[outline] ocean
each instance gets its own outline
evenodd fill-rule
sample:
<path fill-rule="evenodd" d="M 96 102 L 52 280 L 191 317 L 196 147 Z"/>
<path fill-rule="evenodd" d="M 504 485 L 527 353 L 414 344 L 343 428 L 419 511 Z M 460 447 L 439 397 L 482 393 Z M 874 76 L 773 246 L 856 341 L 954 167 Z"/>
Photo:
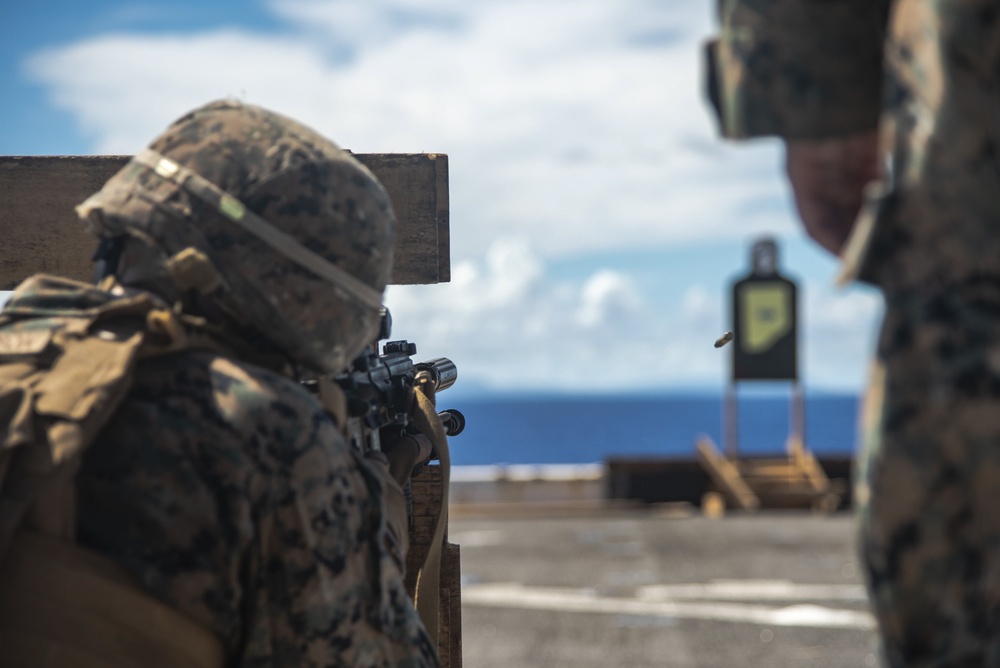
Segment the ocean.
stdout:
<path fill-rule="evenodd" d="M 673 395 L 658 397 L 589 396 L 493 397 L 449 397 L 446 391 L 438 396 L 438 408 L 456 408 L 464 414 L 468 423 L 464 432 L 449 441 L 454 466 L 476 466 L 506 464 L 578 464 L 599 463 L 611 456 L 656 456 L 674 458 L 694 458 L 694 438 L 705 433 L 721 448 L 723 444 L 722 397 Z M 806 444 L 817 454 L 851 455 L 855 450 L 858 401 L 857 395 L 805 395 Z M 750 455 L 782 454 L 789 431 L 790 402 L 786 396 L 739 397 L 739 453 Z"/>

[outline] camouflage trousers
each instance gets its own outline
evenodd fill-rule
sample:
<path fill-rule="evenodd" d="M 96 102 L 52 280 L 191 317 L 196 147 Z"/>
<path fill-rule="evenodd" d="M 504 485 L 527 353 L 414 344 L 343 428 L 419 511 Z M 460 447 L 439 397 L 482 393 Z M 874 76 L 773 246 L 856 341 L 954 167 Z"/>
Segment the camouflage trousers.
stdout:
<path fill-rule="evenodd" d="M 879 347 L 879 354 L 863 413 L 863 449 L 859 461 L 856 491 L 860 514 L 861 552 L 867 570 L 870 593 L 889 666 L 1000 666 L 1000 285 L 990 294 L 969 285 L 931 298 L 914 293 L 889 297 Z"/>

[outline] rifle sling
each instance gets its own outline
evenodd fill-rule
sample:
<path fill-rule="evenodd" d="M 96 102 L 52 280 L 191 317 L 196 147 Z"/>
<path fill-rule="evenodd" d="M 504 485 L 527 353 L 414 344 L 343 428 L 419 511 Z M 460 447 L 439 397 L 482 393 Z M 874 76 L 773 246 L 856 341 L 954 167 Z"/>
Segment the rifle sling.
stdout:
<path fill-rule="evenodd" d="M 433 391 L 427 389 L 429 383 L 419 382 L 414 385 L 416 408 L 413 412 L 413 418 L 418 429 L 430 439 L 439 456 L 442 479 L 441 504 L 436 522 L 433 536 L 425 562 L 418 573 L 415 597 L 415 606 L 433 642 L 437 645 L 439 636 L 440 598 L 440 574 L 442 550 L 448 521 L 448 513 L 450 474 L 450 455 L 446 435 L 432 399 Z"/>

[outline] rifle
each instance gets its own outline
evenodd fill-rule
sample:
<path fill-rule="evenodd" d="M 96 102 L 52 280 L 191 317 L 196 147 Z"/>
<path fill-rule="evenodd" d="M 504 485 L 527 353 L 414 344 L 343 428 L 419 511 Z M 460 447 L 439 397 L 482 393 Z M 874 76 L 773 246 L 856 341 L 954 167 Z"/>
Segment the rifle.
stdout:
<path fill-rule="evenodd" d="M 413 357 L 416 353 L 416 345 L 405 340 L 387 341 L 379 355 L 377 345 L 391 336 L 391 316 L 387 308 L 382 307 L 380 331 L 372 346 L 353 360 L 348 369 L 332 378 L 342 391 L 346 400 L 346 431 L 351 445 L 364 452 L 382 450 L 381 441 L 393 442 L 407 432 L 414 433 L 415 429 L 409 419 L 414 384 L 420 381 L 428 380 L 436 393 L 451 387 L 458 379 L 457 367 L 450 359 L 441 357 L 422 362 L 414 362 Z M 456 436 L 464 430 L 466 422 L 461 412 L 455 409 L 448 409 L 437 413 L 447 436 Z M 317 392 L 318 381 L 308 380 L 304 384 Z M 436 451 L 430 458 L 437 459 Z"/>

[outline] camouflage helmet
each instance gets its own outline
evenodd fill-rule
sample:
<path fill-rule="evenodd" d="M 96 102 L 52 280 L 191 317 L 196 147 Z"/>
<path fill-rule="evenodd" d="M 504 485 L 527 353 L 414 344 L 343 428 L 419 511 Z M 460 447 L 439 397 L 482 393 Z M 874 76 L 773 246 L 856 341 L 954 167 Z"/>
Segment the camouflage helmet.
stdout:
<path fill-rule="evenodd" d="M 395 220 L 388 196 L 375 177 L 351 155 L 311 129 L 265 109 L 229 100 L 207 104 L 179 119 L 77 209 L 89 230 L 104 239 L 126 235 L 154 249 L 164 274 L 181 290 L 197 289 L 228 314 L 266 336 L 289 358 L 310 369 L 332 373 L 341 370 L 377 333 L 382 292 L 390 277 Z"/>

